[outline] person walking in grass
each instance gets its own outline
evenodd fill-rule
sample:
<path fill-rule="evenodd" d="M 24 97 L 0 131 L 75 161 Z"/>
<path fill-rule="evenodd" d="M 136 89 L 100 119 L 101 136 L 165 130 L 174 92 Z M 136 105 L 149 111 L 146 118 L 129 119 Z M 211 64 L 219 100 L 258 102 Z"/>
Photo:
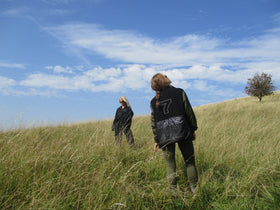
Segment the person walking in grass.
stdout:
<path fill-rule="evenodd" d="M 133 134 L 131 130 L 132 119 L 134 114 L 129 103 L 128 99 L 124 96 L 123 96 L 119 98 L 119 103 L 120 101 L 121 105 L 116 111 L 116 112 L 112 127 L 112 131 L 115 131 L 115 139 L 117 144 L 120 144 L 121 142 L 123 133 L 125 134 L 128 144 L 133 145 L 134 143 L 134 139 Z"/>
<path fill-rule="evenodd" d="M 194 193 L 196 189 L 198 178 L 195 162 L 194 149 L 192 141 L 196 138 L 195 132 L 198 128 L 196 118 L 185 91 L 182 89 L 171 86 L 171 82 L 168 77 L 160 73 L 158 73 L 152 77 L 151 84 L 151 88 L 156 92 L 156 96 L 152 99 L 150 104 L 151 108 L 151 124 L 153 132 L 155 144 L 154 145 L 154 151 L 157 152 L 158 148 L 162 149 L 166 161 L 167 179 L 171 190 L 178 188 L 177 187 L 176 167 L 175 152 L 175 145 L 177 143 L 182 154 L 187 168 L 187 176 L 191 191 Z"/>

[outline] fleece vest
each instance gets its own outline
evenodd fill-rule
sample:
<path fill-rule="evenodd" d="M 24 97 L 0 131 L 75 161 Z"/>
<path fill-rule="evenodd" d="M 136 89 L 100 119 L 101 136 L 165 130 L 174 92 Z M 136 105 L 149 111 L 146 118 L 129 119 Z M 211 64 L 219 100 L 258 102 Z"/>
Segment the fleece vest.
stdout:
<path fill-rule="evenodd" d="M 151 105 L 154 113 L 154 117 L 156 133 L 157 134 L 159 147 L 162 148 L 170 144 L 183 140 L 188 140 L 193 139 L 192 132 L 186 118 L 186 114 L 185 112 L 182 94 L 183 94 L 183 90 L 178 88 L 171 87 L 167 87 L 162 92 L 161 90 L 159 99 L 160 103 L 159 107 L 156 107 L 156 101 L 155 97 L 151 102 Z"/>
<path fill-rule="evenodd" d="M 154 116 L 155 122 L 157 122 L 174 117 L 179 116 L 186 117 L 186 115 L 183 102 L 182 93 L 183 95 L 183 90 L 179 88 L 170 87 L 166 87 L 165 89 L 160 92 L 160 98 L 159 96 L 160 106 L 156 108 L 156 98 L 154 97 L 151 102 L 151 105 L 154 111 Z"/>

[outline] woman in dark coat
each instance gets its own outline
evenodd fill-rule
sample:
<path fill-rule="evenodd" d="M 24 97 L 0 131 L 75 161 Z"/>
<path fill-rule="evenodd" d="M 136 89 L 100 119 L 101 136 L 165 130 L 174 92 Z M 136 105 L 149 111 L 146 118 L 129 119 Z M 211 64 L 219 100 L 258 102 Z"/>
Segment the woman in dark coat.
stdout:
<path fill-rule="evenodd" d="M 122 139 L 122 135 L 124 131 L 127 141 L 130 145 L 133 145 L 134 144 L 134 140 L 133 135 L 131 130 L 132 118 L 134 114 L 128 101 L 126 97 L 125 96 L 121 96 L 123 97 L 120 97 L 119 101 L 121 104 L 121 106 L 117 109 L 113 123 L 112 128 L 113 131 L 115 131 L 115 137 L 116 143 L 120 144 Z"/>
<path fill-rule="evenodd" d="M 175 144 L 177 143 L 182 154 L 187 168 L 187 175 L 192 193 L 196 191 L 196 185 L 198 177 L 195 162 L 193 142 L 192 142 L 195 138 L 195 130 L 197 130 L 197 123 L 195 115 L 184 90 L 182 89 L 171 86 L 171 82 L 168 77 L 160 73 L 154 75 L 151 81 L 151 88 L 156 91 L 156 96 L 151 101 L 151 120 L 155 143 L 154 148 L 155 153 L 158 149 L 158 147 L 162 149 L 166 161 L 167 175 L 168 180 L 171 189 L 175 189 L 177 184 L 175 152 Z"/>

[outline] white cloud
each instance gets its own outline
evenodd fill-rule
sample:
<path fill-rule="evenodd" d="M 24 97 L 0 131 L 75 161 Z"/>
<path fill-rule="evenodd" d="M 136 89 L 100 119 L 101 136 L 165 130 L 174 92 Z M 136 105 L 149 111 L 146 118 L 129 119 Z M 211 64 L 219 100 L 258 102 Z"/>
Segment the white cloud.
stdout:
<path fill-rule="evenodd" d="M 193 88 L 193 87 L 190 82 L 189 82 L 185 80 L 181 80 L 175 81 L 177 80 L 174 81 L 173 79 L 172 84 L 173 85 L 176 87 L 179 87 L 183 89 Z"/>
<path fill-rule="evenodd" d="M 146 82 L 144 78 L 145 70 L 142 70 L 142 67 L 144 66 L 138 65 L 131 65 L 133 66 L 128 66 L 128 67 L 123 69 L 123 71 L 124 75 L 122 79 L 124 82 L 124 83 L 127 88 L 135 89 L 139 89 L 147 87 L 146 86 Z"/>
<path fill-rule="evenodd" d="M 57 66 L 46 66 L 45 68 L 49 70 L 53 70 L 53 72 L 58 74 L 63 73 L 71 74 L 73 73 L 73 69 L 70 67 L 69 66 L 63 67 L 59 65 L 55 65 Z"/>
<path fill-rule="evenodd" d="M 25 69 L 25 65 L 23 64 L 16 63 L 12 63 L 2 62 L 0 60 L 0 67 L 9 68 L 14 68 Z"/>
<path fill-rule="evenodd" d="M 62 9 L 52 9 L 54 10 L 50 10 L 47 12 L 51 15 L 57 15 L 62 16 L 70 14 L 70 11 Z"/>
<path fill-rule="evenodd" d="M 108 79 L 116 77 L 120 75 L 121 73 L 121 69 L 119 68 L 113 68 L 113 67 L 108 69 L 104 69 L 100 67 L 97 67 L 91 70 L 86 71 L 85 74 L 87 76 L 93 81 L 97 81 L 108 80 Z"/>
<path fill-rule="evenodd" d="M 55 5 L 59 5 L 68 4 L 72 2 L 79 1 L 77 0 L 41 0 L 41 1 L 46 3 L 48 4 Z M 99 3 L 105 0 L 90 0 L 91 3 Z"/>
<path fill-rule="evenodd" d="M 0 76 L 0 90 L 3 89 L 5 89 L 11 86 L 12 86 L 16 85 L 16 81 L 12 79 L 5 77 Z"/>
<path fill-rule="evenodd" d="M 59 4 L 67 4 L 71 1 L 73 0 L 43 0 L 41 1 L 49 4 L 56 4 L 54 5 Z"/>
<path fill-rule="evenodd" d="M 51 34 L 61 40 L 64 44 L 73 49 L 86 49 L 87 52 L 98 53 L 109 59 L 119 60 L 121 64 L 129 62 L 135 64 L 128 66 L 124 65 L 121 69 L 112 68 L 111 70 L 102 69 L 101 67 L 89 71 L 85 74 L 90 77 L 92 82 L 97 81 L 104 81 L 94 87 L 94 91 L 102 91 L 121 90 L 125 88 L 133 89 L 133 90 L 150 88 L 150 80 L 153 75 L 160 71 L 169 76 L 175 85 L 186 89 L 191 88 L 199 91 L 210 92 L 215 95 L 226 96 L 237 96 L 237 91 L 230 88 L 230 85 L 244 85 L 248 78 L 252 77 L 256 72 L 265 72 L 273 75 L 273 79 L 279 82 L 280 78 L 280 28 L 275 28 L 267 31 L 261 36 L 235 41 L 219 39 L 211 37 L 191 34 L 167 40 L 158 40 L 129 31 L 111 30 L 107 30 L 97 25 L 85 24 L 72 24 L 55 27 L 45 28 Z M 218 88 L 218 84 L 227 85 L 222 89 Z M 217 82 L 217 85 L 209 85 L 209 81 Z M 190 81 L 195 79 L 195 83 Z M 110 78 L 107 76 L 111 74 Z"/>
<path fill-rule="evenodd" d="M 44 90 L 36 88 L 27 88 L 23 90 L 22 91 L 22 87 L 21 89 L 9 89 L 4 92 L 6 95 L 21 96 L 35 96 L 50 97 L 65 98 L 66 96 L 65 94 L 58 91 L 54 89 L 44 89 Z"/>
<path fill-rule="evenodd" d="M 278 23 L 280 23 L 280 12 L 278 14 L 277 12 L 274 16 L 273 14 L 273 19 Z"/>
<path fill-rule="evenodd" d="M 19 84 L 26 87 L 35 88 L 46 88 L 69 91 L 78 90 L 86 90 L 94 92 L 103 91 L 111 91 L 109 92 L 119 91 L 127 89 L 139 89 L 147 87 L 147 75 L 152 75 L 153 70 L 150 68 L 145 69 L 145 66 L 141 65 L 129 65 L 129 66 L 114 68 L 102 69 L 101 67 L 97 67 L 91 70 L 85 71 L 80 75 L 67 76 L 59 74 L 45 74 L 41 73 L 33 74 L 29 75 L 26 79 L 19 82 Z M 45 67 L 49 69 L 55 69 L 52 67 Z"/>
<path fill-rule="evenodd" d="M 33 74 L 29 75 L 26 79 L 20 82 L 20 84 L 27 87 L 31 87 L 38 88 L 47 87 L 52 89 L 67 90 L 69 91 L 74 90 L 79 90 L 92 89 L 93 85 L 89 79 L 85 76 L 81 76 L 67 77 L 60 75 L 53 75 L 40 73 L 38 74 Z"/>
<path fill-rule="evenodd" d="M 268 59 L 273 60 L 279 59 L 280 51 L 280 30 L 274 30 L 267 31 L 264 35 L 251 39 L 234 42 L 230 40 L 223 40 L 213 37 L 194 35 L 192 34 L 174 38 L 170 40 L 158 40 L 129 31 L 113 30 L 107 30 L 97 25 L 91 24 L 69 24 L 52 27 L 47 27 L 44 29 L 60 40 L 66 45 L 72 48 L 81 48 L 93 53 L 98 53 L 109 59 L 119 60 L 121 62 L 128 62 L 146 64 L 171 64 L 179 66 L 194 65 L 200 64 L 209 65 L 217 63 L 253 61 L 257 62 Z"/>
<path fill-rule="evenodd" d="M 167 40 L 158 40 L 129 31 L 113 30 L 107 30 L 99 26 L 91 24 L 70 24 L 66 25 L 44 28 L 50 33 L 69 47 L 68 48 L 80 53 L 82 58 L 88 56 L 88 52 L 98 53 L 107 58 L 118 60 L 120 64 L 107 68 L 98 67 L 87 69 L 83 66 L 73 66 L 75 67 L 57 65 L 53 66 L 47 66 L 44 68 L 53 71 L 49 74 L 43 73 L 30 74 L 23 80 L 16 83 L 26 88 L 33 89 L 32 94 L 37 92 L 34 90 L 45 89 L 51 89 L 50 93 L 58 91 L 90 91 L 95 92 L 104 91 L 143 90 L 150 90 L 150 80 L 155 73 L 161 72 L 167 75 L 172 81 L 174 85 L 186 89 L 191 88 L 195 90 L 223 96 L 236 95 L 236 91 L 232 87 L 235 85 L 244 85 L 248 78 L 252 77 L 255 73 L 265 72 L 271 74 L 279 84 L 280 78 L 280 29 L 278 28 L 266 31 L 263 35 L 250 39 L 233 42 L 228 41 L 206 36 L 192 35 L 187 35 Z M 26 67 L 21 64 L 11 64 L 0 62 L 0 67 L 21 68 Z M 5 82 L 10 81 L 13 85 L 15 80 L 8 80 L 5 77 Z M 225 85 L 223 89 L 219 88 L 221 84 Z"/>
<path fill-rule="evenodd" d="M 268 62 L 250 63 L 244 64 L 244 66 L 247 70 L 249 78 L 250 77 L 252 77 L 255 73 L 259 73 L 259 74 L 263 72 L 267 73 L 272 75 L 273 80 L 278 80 L 280 83 L 280 75 L 279 62 L 273 61 L 275 62 Z"/>
<path fill-rule="evenodd" d="M 25 17 L 27 13 L 30 10 L 26 7 L 16 7 L 18 8 L 14 8 L 6 10 L 1 13 L 2 16 L 10 17 L 14 17 L 18 18 L 21 17 Z"/>
<path fill-rule="evenodd" d="M 235 95 L 237 93 L 231 89 L 229 84 L 234 85 L 244 85 L 248 78 L 252 77 L 256 72 L 255 66 L 247 64 L 246 69 L 244 70 L 230 70 L 220 64 L 209 66 L 198 65 L 187 68 L 174 68 L 168 69 L 157 66 L 140 65 L 136 64 L 134 65 L 125 65 L 104 69 L 101 67 L 96 67 L 92 69 L 81 72 L 78 75 L 74 73 L 68 76 L 54 72 L 54 74 L 48 74 L 40 73 L 28 75 L 26 79 L 18 82 L 21 86 L 32 88 L 47 88 L 65 91 L 90 91 L 94 92 L 107 91 L 112 92 L 128 90 L 150 90 L 150 82 L 153 75 L 159 72 L 167 75 L 171 80 L 173 85 L 186 89 L 192 88 L 193 90 L 216 93 L 216 95 L 226 95 L 225 91 L 234 92 Z M 272 78 L 279 80 L 280 72 Z M 270 73 L 274 71 L 272 68 L 270 71 L 266 71 L 266 73 Z M 45 67 L 53 70 L 55 67 Z M 218 86 L 224 86 L 222 90 Z M 270 64 L 273 66 L 276 64 Z"/>
<path fill-rule="evenodd" d="M 193 88 L 197 90 L 204 91 L 209 91 L 209 90 L 214 88 L 214 89 L 217 87 L 209 86 L 209 84 L 204 80 L 195 80 L 192 85 L 192 89 Z"/>

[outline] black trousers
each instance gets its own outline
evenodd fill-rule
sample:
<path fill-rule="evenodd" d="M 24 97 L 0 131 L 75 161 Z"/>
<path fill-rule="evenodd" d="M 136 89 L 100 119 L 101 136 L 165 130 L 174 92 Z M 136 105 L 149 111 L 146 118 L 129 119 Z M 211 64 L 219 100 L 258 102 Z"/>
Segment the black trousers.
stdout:
<path fill-rule="evenodd" d="M 128 144 L 133 145 L 134 143 L 134 139 L 133 134 L 130 128 L 130 126 L 125 126 L 127 127 L 116 128 L 115 131 L 115 137 L 116 143 L 120 144 L 122 140 L 122 138 L 123 132 L 125 134 Z"/>
<path fill-rule="evenodd" d="M 187 168 L 187 176 L 191 186 L 196 184 L 198 177 L 196 168 L 195 164 L 195 160 L 193 142 L 191 141 L 180 141 L 179 140 L 178 145 L 183 156 L 185 164 Z M 167 147 L 162 148 L 166 162 L 167 175 L 167 179 L 170 186 L 174 186 L 177 184 L 176 167 L 175 153 L 176 143 L 175 143 L 165 146 Z"/>

